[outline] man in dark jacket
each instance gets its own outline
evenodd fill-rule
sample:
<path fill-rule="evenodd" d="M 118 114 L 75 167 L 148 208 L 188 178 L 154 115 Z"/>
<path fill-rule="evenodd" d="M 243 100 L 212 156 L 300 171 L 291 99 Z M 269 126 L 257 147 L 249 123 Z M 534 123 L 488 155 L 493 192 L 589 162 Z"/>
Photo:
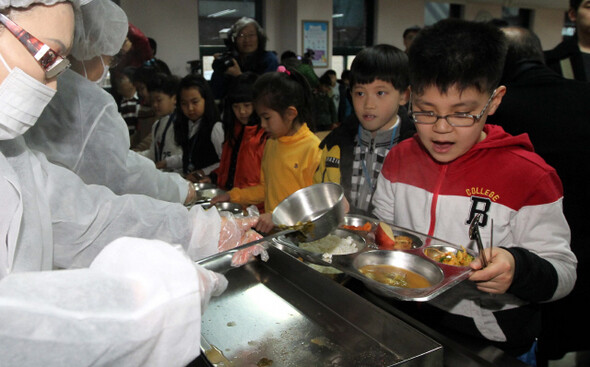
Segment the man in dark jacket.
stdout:
<path fill-rule="evenodd" d="M 579 330 L 590 330 L 590 319 L 584 316 L 587 312 L 586 300 L 590 299 L 588 232 L 584 229 L 588 226 L 587 219 L 587 209 L 590 203 L 587 187 L 590 174 L 590 102 L 590 84 L 562 78 L 543 64 L 543 56 L 540 42 L 534 34 L 524 28 L 508 27 L 503 29 L 508 39 L 508 51 L 502 84 L 507 85 L 507 92 L 495 114 L 489 116 L 488 122 L 503 126 L 506 131 L 514 135 L 528 133 L 537 153 L 555 168 L 562 181 L 564 189 L 564 212 L 571 229 L 571 247 L 578 259 L 578 279 L 573 291 L 563 299 L 543 305 L 543 329 L 539 339 L 539 366 L 548 359 L 559 359 L 568 351 L 590 350 L 590 338 L 580 337 Z"/>
<path fill-rule="evenodd" d="M 546 65 L 567 79 L 574 79 L 580 81 L 590 81 L 590 0 L 570 0 L 570 8 L 568 12 L 569 19 L 576 23 L 576 32 L 575 36 L 567 39 L 562 42 L 553 49 L 545 52 Z"/>

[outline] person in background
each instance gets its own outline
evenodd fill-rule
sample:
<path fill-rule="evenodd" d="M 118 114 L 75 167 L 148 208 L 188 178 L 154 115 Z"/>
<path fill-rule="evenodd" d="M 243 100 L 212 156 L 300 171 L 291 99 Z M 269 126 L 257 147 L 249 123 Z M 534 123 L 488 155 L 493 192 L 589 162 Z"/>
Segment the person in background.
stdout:
<path fill-rule="evenodd" d="M 149 60 L 145 61 L 143 65 L 156 68 L 161 72 L 169 75 L 173 75 L 172 74 L 168 66 L 163 60 L 156 58 L 157 48 L 157 43 L 153 38 L 149 37 L 148 36 L 148 41 L 153 53 L 153 58 Z"/>
<path fill-rule="evenodd" d="M 527 133 L 539 155 L 556 170 L 563 184 L 564 193 L 563 210 L 571 230 L 571 247 L 578 260 L 577 281 L 571 293 L 562 299 L 542 304 L 543 327 L 539 337 L 538 366 L 544 360 L 562 358 L 566 352 L 590 350 L 590 339 L 577 336 L 577 330 L 590 328 L 590 320 L 578 317 L 586 312 L 585 300 L 590 299 L 589 266 L 590 252 L 586 242 L 586 209 L 590 204 L 586 190 L 587 178 L 590 174 L 588 165 L 579 163 L 590 161 L 590 148 L 587 143 L 590 138 L 590 83 L 566 79 L 555 73 L 545 65 L 541 43 L 534 33 L 522 27 L 506 27 L 502 29 L 508 40 L 508 50 L 502 79 L 507 87 L 507 92 L 495 113 L 488 118 L 488 122 L 499 124 L 511 135 Z M 567 128 L 562 128 L 561 121 L 567 121 Z"/>
<path fill-rule="evenodd" d="M 118 195 L 129 194 L 143 194 L 157 199 L 179 203 L 190 202 L 195 194 L 191 185 L 179 175 L 159 172 L 149 160 L 129 150 L 129 136 L 126 123 L 119 113 L 114 98 L 97 84 L 108 69 L 112 59 L 119 51 L 127 30 L 127 17 L 121 8 L 107 0 L 95 0 L 82 6 L 75 28 L 75 36 L 70 57 L 72 68 L 61 75 L 58 81 L 58 92 L 41 115 L 38 123 L 24 135 L 29 147 L 45 153 L 49 161 L 67 168 L 76 174 L 86 183 L 106 186 Z"/>
<path fill-rule="evenodd" d="M 127 67 L 122 72 L 115 74 L 114 79 L 117 93 L 120 97 L 119 108 L 119 112 L 127 124 L 129 136 L 133 137 L 136 132 L 139 120 L 140 104 L 140 100 L 136 89 L 132 81 L 133 76 L 135 72 L 135 68 L 131 67 Z"/>
<path fill-rule="evenodd" d="M 174 124 L 174 133 L 176 144 L 182 147 L 182 155 L 169 157 L 166 162 L 175 167 L 181 165 L 188 180 L 198 182 L 208 175 L 219 166 L 224 138 L 224 129 L 219 117 L 219 113 L 210 86 L 202 76 L 194 74 L 189 74 L 180 81 L 177 97 L 177 108 L 178 114 Z"/>
<path fill-rule="evenodd" d="M 340 97 L 340 101 L 337 112 L 338 112 L 338 122 L 342 122 L 346 120 L 352 113 L 352 104 L 350 90 L 350 70 L 346 69 L 341 72 L 341 78 L 338 83 Z"/>
<path fill-rule="evenodd" d="M 553 49 L 545 52 L 545 61 L 548 67 L 552 69 L 560 75 L 567 79 L 573 79 L 586 82 L 590 81 L 590 0 L 569 0 L 570 7 L 568 13 L 569 19 L 576 23 L 576 30 L 575 35 L 564 40 Z"/>
<path fill-rule="evenodd" d="M 537 155 L 526 135 L 510 136 L 499 126 L 486 124 L 487 117 L 495 113 L 507 89 L 500 84 L 506 53 L 506 42 L 503 33 L 494 25 L 453 19 L 447 19 L 423 29 L 416 38 L 409 52 L 410 88 L 410 113 L 417 130 L 417 135 L 400 143 L 390 151 L 383 165 L 373 200 L 374 214 L 380 220 L 454 243 L 475 251 L 474 241 L 469 241 L 469 226 L 478 219 L 483 244 L 489 244 L 493 237 L 493 248 L 484 248 L 489 265 L 483 267 L 480 257 L 474 259 L 469 266 L 473 271 L 468 279 L 418 307 L 412 315 L 426 324 L 445 334 L 453 334 L 456 339 L 467 338 L 473 342 L 489 343 L 520 359 L 534 362 L 534 349 L 541 325 L 539 303 L 556 300 L 567 295 L 573 287 L 576 279 L 576 258 L 570 248 L 570 232 L 562 209 L 563 197 L 561 182 L 556 172 Z"/>
<path fill-rule="evenodd" d="M 225 125 L 226 136 L 221 157 L 220 165 L 211 175 L 211 180 L 220 188 L 227 191 L 235 187 L 240 188 L 260 185 L 261 164 L 263 153 L 267 138 L 267 134 L 261 126 L 260 121 L 254 110 L 253 97 L 253 86 L 258 75 L 248 72 L 240 75 L 232 85 L 225 101 L 225 110 L 223 116 L 223 121 Z M 263 205 L 259 204 L 260 213 L 264 209 Z"/>
<path fill-rule="evenodd" d="M 210 81 L 213 92 L 216 99 L 222 99 L 228 92 L 228 87 L 231 83 L 232 79 L 247 71 L 253 72 L 258 75 L 272 71 L 276 71 L 279 64 L 276 55 L 272 52 L 266 50 L 267 37 L 260 25 L 253 18 L 242 17 L 232 25 L 226 44 L 229 53 L 219 54 L 215 54 L 215 59 L 212 66 L 214 71 Z M 226 61 L 231 65 L 227 66 Z"/>
<path fill-rule="evenodd" d="M 416 36 L 420 31 L 422 28 L 416 25 L 405 29 L 403 33 L 403 41 L 405 49 L 405 52 L 408 53 L 408 51 Z"/>
<path fill-rule="evenodd" d="M 57 76 L 68 67 L 67 54 L 72 46 L 74 29 L 74 8 L 70 1 L 0 0 L 0 200 L 3 206 L 0 215 L 0 366 L 28 366 L 163 365 L 184 366 L 199 354 L 194 341 L 199 340 L 201 316 L 211 296 L 223 292 L 227 283 L 224 277 L 196 265 L 193 260 L 207 255 L 206 246 L 215 254 L 228 228 L 215 212 L 208 213 L 200 209 L 188 211 L 184 206 L 152 199 L 143 195 L 116 196 L 104 186 L 84 184 L 73 172 L 48 162 L 43 154 L 30 149 L 22 136 L 36 121 L 55 93 Z M 161 239 L 151 240 L 125 237 L 130 235 Z M 164 237 L 170 243 L 184 245 L 186 250 L 163 242 Z"/>
<path fill-rule="evenodd" d="M 371 208 L 371 202 L 383 161 L 392 147 L 415 133 L 415 128 L 407 116 L 406 109 L 401 106 L 407 102 L 409 94 L 408 87 L 409 82 L 407 57 L 405 53 L 393 46 L 382 44 L 366 48 L 359 52 L 352 63 L 350 77 L 350 87 L 355 114 L 352 115 L 321 142 L 322 156 L 318 169 L 314 175 L 314 183 L 331 182 L 340 184 L 351 207 L 352 212 L 368 214 Z"/>
<path fill-rule="evenodd" d="M 313 91 L 313 118 L 312 122 L 308 121 L 313 131 L 328 131 L 333 129 L 338 123 L 337 116 L 337 112 L 331 97 L 332 87 L 332 81 L 329 75 L 325 74 L 320 77 L 319 87 Z"/>
<path fill-rule="evenodd" d="M 270 137 L 266 144 L 262 159 L 260 185 L 242 188 L 234 188 L 227 193 L 214 197 L 210 203 L 229 201 L 245 205 L 256 204 L 264 201 L 264 211 L 256 227 L 257 231 L 268 232 L 273 229 L 272 211 L 283 199 L 300 189 L 312 184 L 313 175 L 318 165 L 321 153 L 318 147 L 320 141 L 307 126 L 306 121 L 309 117 L 309 109 L 311 98 L 311 92 L 305 78 L 296 71 L 287 69 L 281 66 L 278 72 L 266 73 L 259 77 L 254 86 L 254 104 L 262 126 L 266 130 Z"/>
<path fill-rule="evenodd" d="M 155 162 L 156 168 L 171 171 L 182 172 L 182 167 L 181 162 L 175 157 L 182 156 L 182 148 L 176 144 L 174 133 L 174 122 L 177 118 L 176 103 L 176 96 L 178 89 L 179 81 L 177 77 L 161 73 L 156 75 L 148 84 L 148 89 L 153 110 L 158 120 L 153 124 L 152 133 L 152 143 L 147 151 L 142 152 L 143 155 Z"/>
<path fill-rule="evenodd" d="M 335 71 L 331 69 L 329 69 L 322 75 L 326 75 L 329 77 L 331 90 L 329 94 L 331 97 L 335 107 L 336 112 L 337 111 L 339 107 L 341 95 L 340 94 L 340 90 L 339 88 L 337 75 Z"/>

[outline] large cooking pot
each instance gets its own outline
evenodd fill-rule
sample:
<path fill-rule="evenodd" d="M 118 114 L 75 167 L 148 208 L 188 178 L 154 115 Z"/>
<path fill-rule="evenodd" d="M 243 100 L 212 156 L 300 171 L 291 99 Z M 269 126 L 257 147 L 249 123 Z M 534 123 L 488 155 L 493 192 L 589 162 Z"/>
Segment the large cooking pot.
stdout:
<path fill-rule="evenodd" d="M 344 194 L 341 186 L 334 183 L 320 183 L 303 188 L 297 191 L 286 198 L 275 208 L 272 214 L 272 221 L 281 228 L 300 228 L 306 237 L 307 241 L 317 240 L 326 236 L 341 224 L 344 220 Z"/>

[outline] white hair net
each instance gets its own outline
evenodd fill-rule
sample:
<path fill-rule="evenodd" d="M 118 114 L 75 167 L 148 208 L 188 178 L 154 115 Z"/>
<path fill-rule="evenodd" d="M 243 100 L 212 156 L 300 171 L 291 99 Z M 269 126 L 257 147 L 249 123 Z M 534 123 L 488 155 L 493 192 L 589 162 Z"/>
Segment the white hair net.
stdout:
<path fill-rule="evenodd" d="M 89 60 L 97 56 L 104 55 L 114 56 L 119 52 L 123 44 L 128 31 L 128 20 L 124 11 L 111 0 L 82 0 L 80 9 L 77 13 L 73 46 L 71 53 L 77 60 Z"/>
<path fill-rule="evenodd" d="M 0 0 L 0 9 L 11 7 L 20 8 L 25 8 L 29 6 L 34 4 L 53 5 L 60 2 L 68 1 L 72 2 L 75 6 L 79 6 L 79 0 Z"/>

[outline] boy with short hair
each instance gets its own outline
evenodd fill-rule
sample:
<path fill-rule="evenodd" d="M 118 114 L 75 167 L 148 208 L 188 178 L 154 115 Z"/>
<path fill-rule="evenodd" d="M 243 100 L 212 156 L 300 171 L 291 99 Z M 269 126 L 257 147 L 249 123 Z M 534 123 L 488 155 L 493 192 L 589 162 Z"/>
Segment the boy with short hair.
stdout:
<path fill-rule="evenodd" d="M 158 120 L 152 125 L 152 141 L 149 149 L 141 153 L 156 163 L 156 168 L 179 171 L 182 169 L 182 148 L 176 144 L 174 137 L 174 129 L 173 125 L 176 118 L 176 97 L 179 81 L 177 77 L 162 73 L 158 73 L 147 83 L 147 88 L 150 95 L 151 106 Z"/>
<path fill-rule="evenodd" d="M 138 119 L 140 108 L 140 103 L 138 94 L 136 89 L 132 82 L 132 77 L 135 69 L 130 67 L 123 69 L 122 73 L 116 74 L 115 84 L 117 89 L 117 93 L 122 97 L 119 103 L 119 111 L 128 126 L 130 138 L 134 135 L 136 131 L 138 123 Z"/>
<path fill-rule="evenodd" d="M 413 124 L 408 119 L 404 108 L 399 106 L 406 103 L 409 95 L 408 60 L 404 52 L 391 45 L 382 44 L 366 48 L 359 52 L 352 63 L 350 73 L 350 84 L 354 113 L 324 139 L 320 145 L 322 156 L 319 167 L 314 176 L 314 183 L 331 182 L 341 184 L 351 207 L 351 211 L 364 214 L 370 213 L 371 201 L 382 164 L 389 150 L 400 141 L 413 135 L 415 131 Z"/>
<path fill-rule="evenodd" d="M 495 112 L 507 88 L 499 85 L 506 51 L 504 34 L 493 25 L 455 20 L 444 20 L 420 32 L 409 51 L 411 96 L 409 111 L 417 129 L 417 136 L 400 143 L 388 155 L 380 175 L 373 201 L 375 208 L 374 213 L 379 219 L 467 247 L 476 252 L 474 244 L 469 242 L 468 229 L 476 214 L 481 214 L 480 226 L 484 244 L 489 246 L 493 219 L 493 251 L 486 249 L 485 254 L 492 262 L 484 269 L 477 258 L 470 265 L 474 271 L 469 278 L 421 307 L 419 315 L 430 315 L 428 325 L 461 332 L 470 337 L 486 339 L 513 355 L 518 356 L 531 349 L 540 327 L 539 302 L 551 301 L 565 296 L 571 291 L 576 279 L 576 258 L 569 248 L 570 232 L 562 210 L 562 185 L 554 169 L 549 166 L 535 153 L 527 135 L 511 136 L 495 125 L 485 125 L 487 116 Z"/>

